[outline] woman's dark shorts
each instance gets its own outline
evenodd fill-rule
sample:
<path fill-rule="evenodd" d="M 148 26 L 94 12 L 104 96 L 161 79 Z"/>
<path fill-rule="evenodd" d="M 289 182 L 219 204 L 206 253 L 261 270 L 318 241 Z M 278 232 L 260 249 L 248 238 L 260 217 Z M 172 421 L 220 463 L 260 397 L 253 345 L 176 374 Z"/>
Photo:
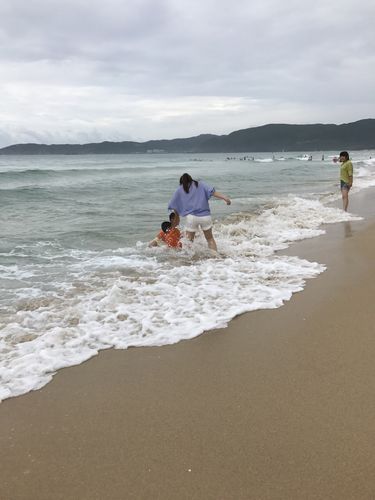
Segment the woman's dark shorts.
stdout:
<path fill-rule="evenodd" d="M 340 182 L 340 186 L 341 190 L 345 189 L 345 190 L 349 191 L 351 187 L 351 186 L 348 185 L 348 184 L 341 180 Z"/>

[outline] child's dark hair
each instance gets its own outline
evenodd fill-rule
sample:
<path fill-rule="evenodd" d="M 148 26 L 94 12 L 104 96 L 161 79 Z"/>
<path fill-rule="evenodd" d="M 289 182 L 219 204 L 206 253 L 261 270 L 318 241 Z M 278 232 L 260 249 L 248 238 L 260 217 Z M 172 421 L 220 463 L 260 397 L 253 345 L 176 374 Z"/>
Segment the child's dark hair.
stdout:
<path fill-rule="evenodd" d="M 168 231 L 171 227 L 171 223 L 168 221 L 164 221 L 163 223 L 162 221 L 161 228 L 164 233 L 165 233 L 169 232 Z"/>
<path fill-rule="evenodd" d="M 169 219 L 171 223 L 172 223 L 172 222 L 174 219 L 176 215 L 175 212 L 171 212 L 169 215 Z"/>
<path fill-rule="evenodd" d="M 194 181 L 196 187 L 198 187 L 198 181 L 192 179 L 192 178 L 189 174 L 185 173 L 180 177 L 180 185 L 182 185 L 185 192 L 188 193 L 191 185 Z"/>

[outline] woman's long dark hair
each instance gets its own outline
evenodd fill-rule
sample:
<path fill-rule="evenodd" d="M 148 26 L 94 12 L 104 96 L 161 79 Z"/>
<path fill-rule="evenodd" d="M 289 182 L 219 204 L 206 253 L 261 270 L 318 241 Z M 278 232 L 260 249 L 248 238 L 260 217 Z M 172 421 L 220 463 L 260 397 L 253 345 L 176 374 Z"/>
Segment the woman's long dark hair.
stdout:
<path fill-rule="evenodd" d="M 198 181 L 192 179 L 192 178 L 189 174 L 185 173 L 180 177 L 180 185 L 182 185 L 185 192 L 188 193 L 191 185 L 194 181 L 196 187 L 198 187 Z"/>

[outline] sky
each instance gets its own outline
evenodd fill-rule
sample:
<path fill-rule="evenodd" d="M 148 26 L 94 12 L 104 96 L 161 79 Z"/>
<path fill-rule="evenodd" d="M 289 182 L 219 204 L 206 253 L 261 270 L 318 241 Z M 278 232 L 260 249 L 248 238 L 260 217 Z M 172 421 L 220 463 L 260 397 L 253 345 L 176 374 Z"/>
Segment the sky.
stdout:
<path fill-rule="evenodd" d="M 272 123 L 346 123 L 375 116 L 375 1 L 369 0 L 135 0 L 0 0 L 0 147 L 21 143 L 85 143 L 89 142 L 164 139 L 195 136 L 203 133 L 226 134 L 236 130 Z"/>

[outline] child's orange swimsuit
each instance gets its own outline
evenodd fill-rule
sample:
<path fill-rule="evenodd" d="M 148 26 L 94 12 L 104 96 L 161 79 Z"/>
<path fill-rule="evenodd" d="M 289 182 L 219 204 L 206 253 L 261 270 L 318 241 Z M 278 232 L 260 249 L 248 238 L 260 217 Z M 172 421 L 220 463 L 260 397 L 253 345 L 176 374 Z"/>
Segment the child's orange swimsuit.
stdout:
<path fill-rule="evenodd" d="M 177 248 L 181 248 L 182 246 L 180 241 L 180 237 L 181 235 L 179 229 L 175 228 L 174 228 L 172 229 L 171 229 L 165 233 L 161 230 L 158 235 L 158 239 L 160 239 L 166 243 L 169 247 Z"/>

